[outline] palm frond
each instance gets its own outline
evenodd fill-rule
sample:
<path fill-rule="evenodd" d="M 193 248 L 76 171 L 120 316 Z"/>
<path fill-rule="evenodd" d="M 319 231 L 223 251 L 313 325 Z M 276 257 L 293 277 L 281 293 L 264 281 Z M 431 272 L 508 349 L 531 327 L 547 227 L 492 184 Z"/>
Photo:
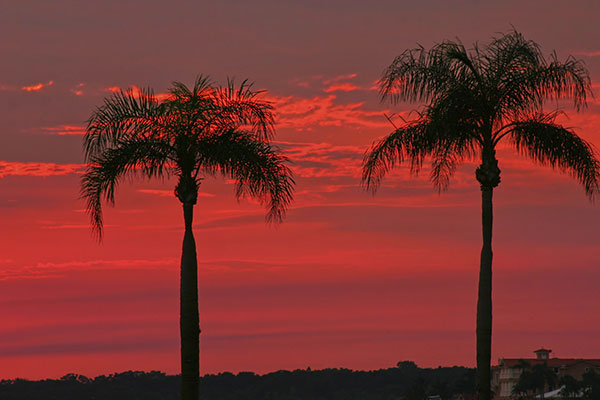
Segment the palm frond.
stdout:
<path fill-rule="evenodd" d="M 182 82 L 174 81 L 169 91 L 173 98 L 167 100 L 165 105 L 168 109 L 168 113 L 178 115 L 184 116 L 187 123 L 194 120 L 204 119 L 213 112 L 217 107 L 214 100 L 215 94 L 215 88 L 212 82 L 208 76 L 199 75 L 196 79 L 191 89 Z"/>
<path fill-rule="evenodd" d="M 533 41 L 525 39 L 523 35 L 514 30 L 513 31 L 495 38 L 486 46 L 485 51 L 482 57 L 486 62 L 489 79 L 495 79 L 494 82 L 501 82 L 503 75 L 512 71 L 526 68 L 533 65 L 539 65 L 544 63 L 544 58 L 539 45 Z"/>
<path fill-rule="evenodd" d="M 452 77 L 450 76 L 449 69 L 440 63 L 433 63 L 432 58 L 424 48 L 418 48 L 406 50 L 402 54 L 395 58 L 391 65 L 385 70 L 379 83 L 381 99 L 384 100 L 389 98 L 393 103 L 397 103 L 401 101 L 407 101 L 411 102 L 420 101 L 427 101 L 438 93 L 442 91 Z"/>
<path fill-rule="evenodd" d="M 385 71 L 380 81 L 380 94 L 383 101 L 388 98 L 394 103 L 401 101 L 430 101 L 453 87 L 467 87 L 473 90 L 477 88 L 477 83 L 481 81 L 479 49 L 472 52 L 467 51 L 461 41 L 447 41 L 434 46 L 428 51 L 421 47 L 414 49 L 407 50 L 397 57 Z"/>
<path fill-rule="evenodd" d="M 374 192 L 387 172 L 399 163 L 408 160 L 412 174 L 418 174 L 425 158 L 432 157 L 431 181 L 439 191 L 446 189 L 457 166 L 465 159 L 472 158 L 476 151 L 478 144 L 483 142 L 480 130 L 480 122 L 477 117 L 480 113 L 481 104 L 476 93 L 461 85 L 450 88 L 433 99 L 416 120 L 409 122 L 372 146 L 367 152 L 363 161 L 363 185 Z"/>
<path fill-rule="evenodd" d="M 142 89 L 138 93 L 130 89 L 126 91 L 120 90 L 104 100 L 104 104 L 95 110 L 88 122 L 84 143 L 84 152 L 87 160 L 95 157 L 121 140 L 138 137 L 156 129 L 160 118 L 164 115 L 163 108 L 156 99 L 151 89 Z"/>
<path fill-rule="evenodd" d="M 207 97 L 213 93 L 214 89 L 213 84 L 209 76 L 203 75 L 198 75 L 191 90 L 184 83 L 177 81 L 172 82 L 172 85 L 169 91 L 175 98 L 189 99 L 193 97 Z"/>
<path fill-rule="evenodd" d="M 221 173 L 237 181 L 236 186 L 236 197 L 241 198 L 249 196 L 258 200 L 268 207 L 267 220 L 275 222 L 281 221 L 292 200 L 292 196 L 295 183 L 291 171 L 286 165 L 287 158 L 279 153 L 278 149 L 265 141 L 258 140 L 250 133 L 233 129 L 214 135 L 201 138 L 196 145 L 198 150 L 198 168 L 212 174 Z"/>
<path fill-rule="evenodd" d="M 81 197 L 86 200 L 86 209 L 90 216 L 92 228 L 100 241 L 103 229 L 102 200 L 107 201 L 110 205 L 114 205 L 116 189 L 121 179 L 127 175 L 138 173 L 148 178 L 164 176 L 168 171 L 172 150 L 168 143 L 157 140 L 132 138 L 128 140 L 122 140 L 110 148 L 104 150 L 104 152 L 91 158 L 81 181 Z"/>
<path fill-rule="evenodd" d="M 540 114 L 528 120 L 515 122 L 508 131 L 511 142 L 519 152 L 529 156 L 538 163 L 556 168 L 571 175 L 583 185 L 587 195 L 592 199 L 600 193 L 600 162 L 597 157 L 597 153 L 592 145 L 578 136 L 571 130 L 555 123 L 556 113 Z"/>
<path fill-rule="evenodd" d="M 569 57 L 563 63 L 558 59 L 555 53 L 550 54 L 550 62 L 548 62 L 535 42 L 525 40 L 522 35 L 517 32 L 513 32 L 492 42 L 487 49 L 486 57 L 490 66 L 487 72 L 488 78 L 494 99 L 492 101 L 496 110 L 496 114 L 499 119 L 520 119 L 529 114 L 536 114 L 542 112 L 545 100 L 572 99 L 577 110 L 585 106 L 587 97 L 592 94 L 589 74 L 582 61 Z"/>
<path fill-rule="evenodd" d="M 583 61 L 570 56 L 563 62 L 559 61 L 555 53 L 551 53 L 551 62 L 539 72 L 539 78 L 532 77 L 532 81 L 538 83 L 540 95 L 550 99 L 559 99 L 564 98 L 573 100 L 575 108 L 579 110 L 586 105 L 587 96 L 593 96 L 591 88 L 591 80 L 587 69 Z"/>
<path fill-rule="evenodd" d="M 389 135 L 375 143 L 366 151 L 363 160 L 362 183 L 365 187 L 375 193 L 385 175 L 398 164 L 403 162 L 409 155 L 409 150 L 407 146 L 407 137 L 414 137 L 423 136 L 423 132 L 427 130 L 427 121 L 420 121 L 408 123 L 397 129 Z M 412 168 L 416 173 L 420 170 L 424 156 L 429 153 L 426 149 L 422 149 L 422 155 L 411 160 L 412 164 Z"/>
<path fill-rule="evenodd" d="M 455 41 L 447 41 L 433 47 L 430 53 L 431 63 L 444 65 L 449 67 L 451 74 L 456 82 L 462 84 L 480 82 L 480 78 L 479 52 L 476 47 L 474 52 L 470 53 L 459 40 Z"/>
<path fill-rule="evenodd" d="M 252 90 L 253 84 L 246 79 L 237 87 L 234 79 L 228 78 L 227 85 L 216 90 L 216 103 L 221 111 L 218 120 L 221 125 L 229 127 L 233 125 L 239 127 L 250 128 L 252 133 L 259 139 L 270 140 L 274 134 L 274 124 L 273 107 L 271 103 L 261 97 L 265 92 Z"/>
<path fill-rule="evenodd" d="M 430 179 L 436 189 L 440 192 L 447 190 L 449 186 L 450 179 L 454 174 L 457 168 L 465 159 L 469 159 L 474 157 L 475 152 L 472 146 L 466 145 L 463 146 L 459 143 L 448 143 L 445 147 L 441 146 L 431 155 L 432 161 Z"/>
<path fill-rule="evenodd" d="M 174 82 L 170 92 L 175 96 L 166 105 L 171 115 L 180 115 L 179 121 L 187 125 L 185 129 L 195 138 L 205 135 L 210 135 L 223 130 L 240 128 L 248 131 L 261 140 L 270 140 L 274 134 L 274 126 L 273 105 L 268 101 L 261 98 L 264 91 L 256 91 L 252 89 L 252 84 L 245 80 L 237 87 L 233 79 L 228 79 L 226 86 L 213 86 L 208 77 L 200 76 L 196 81 L 194 86 L 191 90 L 184 84 L 180 82 Z"/>

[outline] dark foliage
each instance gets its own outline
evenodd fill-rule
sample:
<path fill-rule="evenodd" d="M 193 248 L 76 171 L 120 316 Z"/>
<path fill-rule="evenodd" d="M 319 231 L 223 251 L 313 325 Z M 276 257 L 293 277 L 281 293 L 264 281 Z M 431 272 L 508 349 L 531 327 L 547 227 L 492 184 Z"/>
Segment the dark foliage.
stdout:
<path fill-rule="evenodd" d="M 298 400 L 302 399 L 311 400 L 354 400 L 390 400 L 394 399 L 423 400 L 432 395 L 438 395 L 444 400 L 453 398 L 460 394 L 472 394 L 475 390 L 475 370 L 462 367 L 439 367 L 435 369 L 420 369 L 412 362 L 400 362 L 397 367 L 372 371 L 355 371 L 348 369 L 338 369 L 279 371 L 262 375 L 247 372 L 206 375 L 201 379 L 201 399 L 210 400 Z M 150 372 L 129 371 L 91 379 L 81 375 L 69 374 L 58 380 L 29 381 L 20 379 L 0 381 L 0 400 L 72 400 L 76 399 L 111 400 L 167 400 L 180 398 L 180 378 L 176 376 L 154 371 Z"/>
<path fill-rule="evenodd" d="M 580 385 L 582 389 L 584 399 L 596 400 L 600 399 L 600 375 L 593 369 L 589 369 L 583 376 Z"/>
<path fill-rule="evenodd" d="M 526 399 L 535 397 L 537 393 L 542 394 L 548 391 L 554 390 L 558 381 L 558 377 L 553 368 L 551 368 L 545 363 L 532 366 L 525 361 L 521 360 L 519 367 L 523 370 L 513 390 L 513 394 L 518 398 Z"/>
<path fill-rule="evenodd" d="M 584 373 L 581 380 L 579 380 L 569 375 L 564 375 L 558 378 L 552 369 L 543 364 L 532 366 L 527 363 L 522 361 L 518 367 L 523 370 L 513 390 L 513 398 L 519 400 L 532 400 L 540 397 L 542 393 L 553 390 L 560 386 L 560 394 L 563 399 L 579 399 L 600 400 L 600 376 L 593 367 Z"/>

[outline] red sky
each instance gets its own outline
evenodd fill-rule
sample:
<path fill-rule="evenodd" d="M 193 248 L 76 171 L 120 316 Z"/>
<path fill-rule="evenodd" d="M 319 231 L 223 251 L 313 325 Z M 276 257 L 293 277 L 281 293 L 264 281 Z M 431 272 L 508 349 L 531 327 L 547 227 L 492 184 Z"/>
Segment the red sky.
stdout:
<path fill-rule="evenodd" d="M 225 2 L 199 6 L 182 0 L 168 3 L 40 1 L 4 5 L 0 20 L 0 172 L 0 378 L 55 378 L 72 371 L 92 376 L 130 369 L 178 372 L 178 264 L 182 235 L 182 214 L 171 181 L 139 181 L 121 186 L 115 209 L 107 209 L 105 241 L 100 246 L 93 240 L 78 192 L 82 166 L 81 131 L 92 110 L 113 87 L 150 86 L 163 93 L 173 79 L 191 83 L 197 74 L 208 74 L 221 83 L 229 76 L 248 78 L 267 91 L 278 112 L 277 142 L 292 161 L 297 183 L 296 199 L 285 223 L 275 229 L 264 224 L 264 210 L 252 202 L 235 202 L 231 185 L 223 180 L 205 180 L 197 207 L 195 231 L 199 252 L 202 341 L 201 368 L 202 372 L 337 367 L 367 369 L 391 367 L 401 360 L 412 360 L 421 366 L 474 365 L 475 302 L 480 243 L 480 196 L 472 163 L 458 170 L 448 192 L 438 195 L 427 179 L 427 171 L 412 179 L 403 167 L 392 173 L 374 198 L 359 187 L 361 155 L 373 141 L 391 131 L 383 112 L 408 112 L 417 105 L 391 106 L 379 103 L 373 85 L 384 68 L 404 49 L 460 37 L 464 43 L 485 42 L 494 34 L 514 27 L 541 45 L 546 54 L 555 49 L 561 59 L 572 53 L 586 62 L 597 94 L 583 113 L 570 112 L 565 124 L 600 147 L 600 5 L 592 2 L 442 1 L 417 2 L 385 1 L 361 5 L 340 1 L 326 2 Z M 596 228 L 600 223 L 600 213 L 571 178 L 533 164 L 507 148 L 499 151 L 502 183 L 495 193 L 494 262 L 494 357 L 527 357 L 538 346 L 551 347 L 557 356 L 599 358 L 600 250 Z"/>

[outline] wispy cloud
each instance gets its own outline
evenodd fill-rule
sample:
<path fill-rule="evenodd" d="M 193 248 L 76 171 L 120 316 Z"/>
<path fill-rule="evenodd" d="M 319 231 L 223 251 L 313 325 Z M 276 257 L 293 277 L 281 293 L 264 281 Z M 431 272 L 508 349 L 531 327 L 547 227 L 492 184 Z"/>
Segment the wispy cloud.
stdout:
<path fill-rule="evenodd" d="M 61 125 L 54 127 L 45 127 L 40 129 L 47 132 L 51 134 L 62 135 L 81 135 L 85 134 L 85 127 L 80 125 Z"/>
<path fill-rule="evenodd" d="M 364 149 L 359 146 L 345 146 L 333 145 L 329 143 L 310 143 L 278 142 L 284 149 L 286 154 L 293 163 L 292 168 L 295 174 L 304 178 L 337 177 L 348 177 L 359 178 L 361 173 L 360 165 Z"/>
<path fill-rule="evenodd" d="M 359 75 L 355 73 L 346 74 L 329 77 L 325 77 L 322 75 L 317 75 L 305 77 L 298 77 L 291 80 L 290 82 L 295 85 L 304 88 L 316 88 L 331 87 L 344 82 L 355 79 Z"/>
<path fill-rule="evenodd" d="M 596 57 L 600 56 L 600 51 L 579 51 L 572 54 L 588 57 Z"/>
<path fill-rule="evenodd" d="M 90 270 L 146 269 L 156 269 L 175 268 L 178 264 L 178 259 L 174 258 L 165 258 L 161 259 L 128 259 L 106 260 L 71 261 L 61 262 L 42 262 L 30 265 L 23 266 L 3 267 L 0 271 L 0 281 L 11 279 L 35 279 L 53 277 L 69 271 Z"/>
<path fill-rule="evenodd" d="M 339 91 L 346 92 L 350 92 L 354 91 L 359 90 L 362 88 L 354 84 L 348 82 L 344 82 L 342 83 L 336 83 L 332 84 L 324 89 L 323 91 L 326 93 L 330 93 Z"/>
<path fill-rule="evenodd" d="M 71 92 L 78 96 L 84 95 L 83 88 L 85 85 L 84 83 L 80 83 L 75 86 L 75 87 L 70 89 Z"/>
<path fill-rule="evenodd" d="M 270 95 L 267 99 L 271 101 L 275 107 L 278 125 L 285 128 L 308 129 L 316 127 L 325 127 L 329 126 L 338 127 L 342 126 L 355 128 L 359 127 L 374 128 L 389 127 L 389 123 L 383 115 L 389 110 L 382 110 L 372 111 L 364 109 L 365 102 L 351 103 L 340 103 L 336 95 L 330 94 L 326 96 L 316 96 L 309 98 L 290 96 L 283 97 Z"/>
<path fill-rule="evenodd" d="M 85 164 L 67 164 L 47 163 L 25 162 L 18 162 L 0 161 L 0 179 L 9 176 L 29 176 L 42 177 L 64 175 L 75 173 L 82 173 L 85 167 Z"/>
<path fill-rule="evenodd" d="M 327 85 L 335 83 L 346 80 L 350 80 L 355 78 L 359 75 L 356 73 L 352 73 L 348 74 L 340 75 L 327 79 L 322 82 Z"/>
<path fill-rule="evenodd" d="M 70 229 L 90 229 L 90 225 L 88 224 L 65 223 L 61 224 L 53 224 L 55 225 L 49 224 L 41 225 L 40 228 L 43 229 L 49 230 Z M 108 225 L 104 225 L 105 228 Z"/>
<path fill-rule="evenodd" d="M 40 83 L 28 86 L 24 86 L 20 89 L 27 92 L 29 92 L 40 91 L 46 87 L 53 85 L 54 83 L 51 79 L 49 82 L 45 83 Z"/>

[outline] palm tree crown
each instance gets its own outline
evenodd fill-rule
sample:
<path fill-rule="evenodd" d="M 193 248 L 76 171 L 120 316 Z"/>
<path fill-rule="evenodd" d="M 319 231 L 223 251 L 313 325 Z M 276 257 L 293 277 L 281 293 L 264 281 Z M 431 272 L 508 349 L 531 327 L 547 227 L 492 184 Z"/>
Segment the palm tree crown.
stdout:
<path fill-rule="evenodd" d="M 480 157 L 481 163 L 475 172 L 482 191 L 482 223 L 483 243 L 481 257 L 477 311 L 477 380 L 479 400 L 490 400 L 490 382 L 492 311 L 492 252 L 493 190 L 500 182 L 500 171 L 496 157 L 497 144 L 505 139 L 519 152 L 539 163 L 552 166 L 570 174 L 582 184 L 587 195 L 592 199 L 600 190 L 600 163 L 592 145 L 579 137 L 571 130 L 557 123 L 558 111 L 546 111 L 543 104 L 548 100 L 572 99 L 577 110 L 585 106 L 587 97 L 591 92 L 590 78 L 582 62 L 570 57 L 560 62 L 554 52 L 547 61 L 536 43 L 524 39 L 522 35 L 515 31 L 495 39 L 482 49 L 476 46 L 469 51 L 459 42 L 449 41 L 436 45 L 428 51 L 423 48 L 408 50 L 397 57 L 384 73 L 380 88 L 382 99 L 390 99 L 394 104 L 401 101 L 422 102 L 426 104 L 416 119 L 409 121 L 372 146 L 366 154 L 363 163 L 363 184 L 374 191 L 388 171 L 400 162 L 409 161 L 411 172 L 419 173 L 426 158 L 432 159 L 431 180 L 439 190 L 445 190 L 458 165 L 465 160 Z"/>
<path fill-rule="evenodd" d="M 592 146 L 569 129 L 561 126 L 556 121 L 559 111 L 546 112 L 543 107 L 545 100 L 571 98 L 577 111 L 585 106 L 591 87 L 589 76 L 582 62 L 571 57 L 561 63 L 554 52 L 547 61 L 537 44 L 526 40 L 516 31 L 493 40 L 485 49 L 474 48 L 470 52 L 459 42 L 444 42 L 427 51 L 423 47 L 406 51 L 396 58 L 385 72 L 380 82 L 381 97 L 395 103 L 403 101 L 428 103 L 418 117 L 395 130 L 392 134 L 373 145 L 364 160 L 363 181 L 366 186 L 375 190 L 386 173 L 398 163 L 408 160 L 413 173 L 418 173 L 426 156 L 432 159 L 431 181 L 439 190 L 447 189 L 450 178 L 459 164 L 466 159 L 475 158 L 478 154 L 486 158 L 495 158 L 494 149 L 504 137 L 520 152 L 529 156 L 537 162 L 555 167 L 569 173 L 582 183 L 588 196 L 593 196 L 599 192 L 600 166 Z M 492 177 L 480 176 L 485 182 L 496 186 L 499 182 L 499 172 L 491 166 Z"/>
<path fill-rule="evenodd" d="M 258 97 L 261 92 L 254 91 L 245 80 L 237 89 L 231 80 L 226 87 L 216 87 L 205 77 L 200 76 L 191 89 L 178 82 L 174 82 L 167 98 L 160 102 L 151 89 L 120 91 L 105 99 L 104 104 L 95 111 L 89 121 L 84 145 L 88 168 L 82 180 L 82 191 L 96 233 L 102 235 L 102 199 L 114 205 L 115 189 L 122 178 L 131 174 L 139 174 L 149 178 L 175 175 L 180 179 L 174 192 L 182 203 L 196 203 L 198 187 L 204 177 L 220 173 L 236 180 L 236 196 L 240 198 L 248 195 L 257 198 L 268 206 L 267 220 L 280 221 L 291 201 L 294 182 L 284 157 L 269 142 L 274 132 L 272 106 Z"/>

